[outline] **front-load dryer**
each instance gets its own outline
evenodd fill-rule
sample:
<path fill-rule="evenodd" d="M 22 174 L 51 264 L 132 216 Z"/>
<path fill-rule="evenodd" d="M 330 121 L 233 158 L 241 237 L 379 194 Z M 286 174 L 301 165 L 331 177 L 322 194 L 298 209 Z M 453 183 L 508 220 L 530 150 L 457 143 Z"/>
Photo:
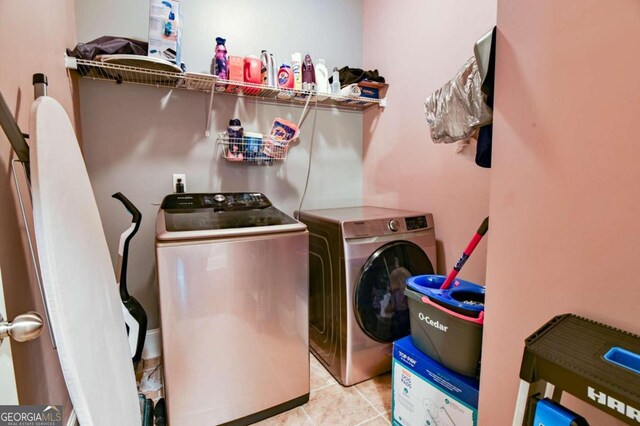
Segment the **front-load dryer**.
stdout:
<path fill-rule="evenodd" d="M 404 292 L 406 279 L 410 276 L 435 273 L 436 259 L 436 244 L 432 214 L 367 206 L 331 209 L 299 211 L 299 220 L 307 225 L 309 233 L 309 286 L 310 349 L 323 364 L 342 385 L 349 386 L 389 371 L 391 366 L 392 342 L 410 333 L 408 306 Z"/>

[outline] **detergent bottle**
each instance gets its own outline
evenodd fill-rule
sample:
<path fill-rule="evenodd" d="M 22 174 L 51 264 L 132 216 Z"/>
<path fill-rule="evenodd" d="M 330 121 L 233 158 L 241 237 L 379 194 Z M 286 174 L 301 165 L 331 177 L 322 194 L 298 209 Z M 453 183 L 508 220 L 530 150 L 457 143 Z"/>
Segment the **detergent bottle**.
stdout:
<path fill-rule="evenodd" d="M 264 85 L 270 85 L 269 82 L 269 55 L 267 51 L 262 49 L 261 54 L 261 84 Z"/>
<path fill-rule="evenodd" d="M 318 59 L 318 62 L 315 67 L 315 75 L 316 89 L 318 93 L 331 93 L 328 78 L 328 71 L 326 67 L 324 59 Z"/>
<path fill-rule="evenodd" d="M 290 66 L 286 64 L 282 64 L 278 73 L 278 87 L 283 88 L 294 88 L 294 75 Z"/>
<path fill-rule="evenodd" d="M 294 52 L 292 55 L 292 61 L 291 66 L 294 78 L 294 84 L 293 88 L 296 90 L 302 90 L 302 75 L 301 71 L 302 61 L 302 57 L 300 52 Z"/>

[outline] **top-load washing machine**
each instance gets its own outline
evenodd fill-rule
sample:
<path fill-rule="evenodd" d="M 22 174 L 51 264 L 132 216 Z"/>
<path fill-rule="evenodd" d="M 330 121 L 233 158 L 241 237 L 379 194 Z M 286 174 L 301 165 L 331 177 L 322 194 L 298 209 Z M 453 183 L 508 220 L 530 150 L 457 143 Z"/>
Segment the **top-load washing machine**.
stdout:
<path fill-rule="evenodd" d="M 309 233 L 309 293 L 310 349 L 323 364 L 342 385 L 349 386 L 389 371 L 391 367 L 392 342 L 410 333 L 408 305 L 404 292 L 406 279 L 413 275 L 433 274 L 436 266 L 436 245 L 433 217 L 428 213 L 365 206 L 348 208 L 299 211 L 299 220 L 307 225 Z"/>
<path fill-rule="evenodd" d="M 308 235 L 305 225 L 279 211 L 261 193 L 217 193 L 213 194 L 171 194 L 164 199 L 156 220 L 156 248 L 165 386 L 169 423 L 173 426 L 230 424 L 247 425 L 307 402 L 309 398 L 308 297 Z"/>

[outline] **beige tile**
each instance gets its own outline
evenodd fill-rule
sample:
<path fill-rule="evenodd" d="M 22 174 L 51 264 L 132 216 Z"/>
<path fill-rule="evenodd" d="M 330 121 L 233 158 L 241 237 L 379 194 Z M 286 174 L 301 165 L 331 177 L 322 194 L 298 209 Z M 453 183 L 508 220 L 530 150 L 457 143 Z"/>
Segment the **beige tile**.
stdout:
<path fill-rule="evenodd" d="M 317 359 L 312 355 L 310 355 L 310 387 L 311 391 L 313 391 L 326 386 L 337 383 L 333 377 Z"/>
<path fill-rule="evenodd" d="M 161 357 L 153 357 L 155 358 L 143 359 L 142 358 L 142 362 L 143 370 L 146 370 L 153 369 L 159 365 L 160 365 L 161 361 Z"/>
<path fill-rule="evenodd" d="M 388 426 L 390 423 L 386 419 L 384 414 L 378 416 L 373 419 L 364 422 L 357 426 Z"/>
<path fill-rule="evenodd" d="M 256 423 L 256 425 L 269 426 L 309 426 L 313 425 L 313 424 L 300 406 L 293 409 L 285 412 L 273 417 L 264 420 L 260 422 Z"/>
<path fill-rule="evenodd" d="M 391 409 L 391 396 L 392 392 L 391 381 L 391 374 L 386 374 L 374 378 L 356 385 L 355 385 L 358 390 L 375 408 L 379 413 L 383 413 Z"/>
<path fill-rule="evenodd" d="M 340 385 L 336 384 L 324 388 L 311 393 L 309 403 L 303 406 L 304 410 L 315 424 L 321 425 L 350 426 L 356 425 L 366 420 L 374 418 L 378 413 L 353 387 L 345 388 Z"/>
<path fill-rule="evenodd" d="M 137 370 L 135 370 L 135 372 L 136 382 L 139 384 L 143 377 L 145 372 L 141 369 Z"/>

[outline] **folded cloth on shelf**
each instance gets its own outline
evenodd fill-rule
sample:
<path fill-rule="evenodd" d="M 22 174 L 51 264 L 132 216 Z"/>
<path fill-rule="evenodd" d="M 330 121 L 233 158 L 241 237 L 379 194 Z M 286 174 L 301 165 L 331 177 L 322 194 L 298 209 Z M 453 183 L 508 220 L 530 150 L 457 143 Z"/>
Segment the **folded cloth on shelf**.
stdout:
<path fill-rule="evenodd" d="M 485 98 L 481 90 L 481 79 L 475 57 L 471 57 L 452 79 L 426 99 L 424 107 L 427 121 L 431 129 L 431 137 L 434 143 L 450 143 L 470 137 L 476 128 L 492 122 L 492 112 L 485 102 Z"/>
<path fill-rule="evenodd" d="M 366 71 L 362 69 L 356 68 L 352 68 L 345 66 L 339 70 L 339 77 L 341 86 L 357 83 L 364 80 L 368 80 L 377 82 L 384 83 L 385 81 L 384 77 L 380 76 L 377 69 L 375 70 L 370 70 Z M 333 83 L 333 77 L 330 77 L 328 82 Z"/>
<path fill-rule="evenodd" d="M 73 57 L 81 59 L 92 60 L 98 55 L 103 54 L 124 54 L 147 55 L 148 43 L 128 38 L 108 36 L 103 36 L 86 43 L 78 43 L 73 50 L 69 49 L 66 50 L 67 55 Z"/>
<path fill-rule="evenodd" d="M 339 94 L 341 95 L 339 96 L 350 97 L 358 97 L 361 95 L 361 91 L 360 87 L 356 84 L 355 83 L 346 86 L 341 89 Z"/>

